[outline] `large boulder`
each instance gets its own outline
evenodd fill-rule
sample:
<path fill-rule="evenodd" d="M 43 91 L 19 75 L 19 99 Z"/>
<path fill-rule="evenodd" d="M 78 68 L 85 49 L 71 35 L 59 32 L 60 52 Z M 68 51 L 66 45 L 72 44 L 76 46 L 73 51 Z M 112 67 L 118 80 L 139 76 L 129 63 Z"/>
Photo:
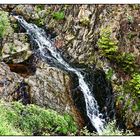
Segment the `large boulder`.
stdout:
<path fill-rule="evenodd" d="M 8 101 L 12 101 L 16 98 L 15 93 L 16 93 L 19 86 L 23 79 L 22 77 L 21 77 L 17 74 L 10 71 L 10 69 L 5 63 L 1 62 L 0 63 L 0 98 L 5 100 Z"/>
<path fill-rule="evenodd" d="M 83 119 L 80 113 L 75 106 L 71 95 L 70 84 L 70 79 L 68 75 L 62 71 L 56 68 L 52 67 L 51 67 L 45 62 L 43 62 L 39 60 L 36 65 L 36 70 L 35 74 L 26 78 L 25 77 L 25 81 L 30 87 L 30 92 L 31 102 L 40 106 L 46 106 L 44 107 L 53 109 L 62 114 L 67 112 L 68 113 L 72 115 L 79 126 L 81 127 L 84 123 Z"/>
<path fill-rule="evenodd" d="M 9 62 L 14 63 L 20 63 L 26 60 L 30 57 L 32 53 L 30 49 L 30 45 L 31 44 L 27 43 L 27 35 L 24 33 L 14 33 L 13 35 L 3 40 L 3 44 L 1 45 L 3 45 L 2 54 L 2 60 L 9 63 Z"/>

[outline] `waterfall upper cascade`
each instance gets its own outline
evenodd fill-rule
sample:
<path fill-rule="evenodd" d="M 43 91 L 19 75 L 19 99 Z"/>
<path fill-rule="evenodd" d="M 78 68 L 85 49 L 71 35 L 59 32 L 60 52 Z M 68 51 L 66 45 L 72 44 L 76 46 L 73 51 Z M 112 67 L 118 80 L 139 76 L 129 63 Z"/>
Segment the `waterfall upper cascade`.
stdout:
<path fill-rule="evenodd" d="M 89 118 L 92 124 L 95 128 L 99 134 L 101 134 L 104 128 L 105 121 L 106 120 L 102 119 L 102 115 L 99 111 L 99 107 L 97 102 L 93 96 L 87 83 L 85 82 L 84 77 L 80 71 L 78 69 L 74 68 L 68 63 L 64 60 L 60 53 L 57 49 L 54 44 L 46 35 L 45 31 L 34 24 L 30 23 L 28 23 L 20 16 L 13 16 L 16 18 L 23 28 L 25 28 L 32 41 L 37 44 L 38 48 L 37 50 L 40 55 L 42 58 L 43 59 L 47 61 L 54 66 L 60 68 L 65 71 L 68 72 L 74 73 L 78 77 L 79 87 L 83 94 L 85 99 L 87 115 Z"/>

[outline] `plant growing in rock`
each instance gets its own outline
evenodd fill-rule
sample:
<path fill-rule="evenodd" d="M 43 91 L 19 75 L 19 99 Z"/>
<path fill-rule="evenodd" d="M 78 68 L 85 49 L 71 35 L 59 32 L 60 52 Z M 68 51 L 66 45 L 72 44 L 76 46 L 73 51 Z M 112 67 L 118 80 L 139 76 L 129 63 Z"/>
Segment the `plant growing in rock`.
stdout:
<path fill-rule="evenodd" d="M 95 132 L 90 132 L 87 128 L 86 126 L 84 127 L 80 130 L 80 135 L 83 136 L 96 136 L 99 135 Z"/>
<path fill-rule="evenodd" d="M 116 121 L 115 120 L 110 122 L 109 122 L 106 126 L 102 133 L 102 135 L 106 135 L 105 136 L 109 135 L 110 136 L 111 135 L 116 136 L 120 136 L 125 135 L 123 136 L 129 135 L 127 136 L 132 135 L 134 135 L 134 133 L 128 130 L 124 132 L 123 130 L 119 130 L 116 126 Z"/>
<path fill-rule="evenodd" d="M 0 11 L 0 38 L 3 38 L 7 33 L 7 29 L 9 28 L 10 24 L 10 22 L 8 18 L 8 13 L 3 11 Z"/>
<path fill-rule="evenodd" d="M 135 73 L 133 74 L 132 75 L 132 79 L 126 83 L 125 87 L 125 91 L 128 93 L 130 93 L 134 96 L 132 97 L 137 97 L 135 98 L 140 97 L 140 74 L 139 73 Z"/>
<path fill-rule="evenodd" d="M 16 52 L 17 51 L 15 45 L 11 43 L 9 45 L 9 53 L 11 53 L 11 54 Z"/>
<path fill-rule="evenodd" d="M 109 80 L 111 80 L 114 73 L 113 69 L 111 67 L 106 73 L 106 78 Z"/>
<path fill-rule="evenodd" d="M 135 66 L 134 63 L 135 58 L 133 54 L 132 53 L 128 53 L 124 52 L 119 54 L 116 56 L 116 61 L 118 66 L 119 66 L 126 72 L 130 72 L 134 71 Z"/>
<path fill-rule="evenodd" d="M 123 130 L 119 130 L 116 125 L 116 121 L 114 120 L 110 122 L 105 126 L 105 127 L 101 135 L 106 136 L 112 136 L 110 135 L 115 136 L 125 136 L 134 135 L 134 133 L 129 130 L 127 130 L 124 132 Z M 85 136 L 98 136 L 100 135 L 96 132 L 89 132 L 89 131 L 85 126 L 84 128 L 80 130 L 80 135 Z"/>
<path fill-rule="evenodd" d="M 110 28 L 106 28 L 102 30 L 100 34 L 100 37 L 98 41 L 98 45 L 100 50 L 100 54 L 104 57 L 108 59 L 112 62 L 113 62 L 119 67 L 125 71 L 127 73 L 134 71 L 135 67 L 134 61 L 135 59 L 134 55 L 132 53 L 120 52 L 118 50 L 117 42 L 111 38 L 111 34 L 112 32 Z"/>
<path fill-rule="evenodd" d="M 134 73 L 132 76 L 132 78 L 129 83 L 128 83 L 132 93 L 136 95 L 140 96 L 140 74 L 138 73 Z"/>
<path fill-rule="evenodd" d="M 90 19 L 88 17 L 84 17 L 80 19 L 80 23 L 84 26 L 88 26 L 90 23 Z"/>
<path fill-rule="evenodd" d="M 35 10 L 37 13 L 43 10 L 44 10 L 44 5 L 40 4 L 36 5 L 35 6 Z"/>
<path fill-rule="evenodd" d="M 134 21 L 134 17 L 132 16 L 128 16 L 127 18 L 129 23 L 133 23 Z"/>
<path fill-rule="evenodd" d="M 65 17 L 64 11 L 58 11 L 60 12 L 56 12 L 52 13 L 52 17 L 57 20 L 63 20 Z"/>
<path fill-rule="evenodd" d="M 0 57 L 2 55 L 2 51 L 1 53 L 2 47 L 1 49 L 2 44 L 2 40 L 5 35 L 7 35 L 7 29 L 9 28 L 10 24 L 8 17 L 8 13 L 3 11 L 0 11 Z"/>
<path fill-rule="evenodd" d="M 134 111 L 136 112 L 139 111 L 140 107 L 140 101 L 139 103 L 140 93 L 140 75 L 139 73 L 135 73 L 133 74 L 132 75 L 132 79 L 128 81 L 127 81 L 121 86 L 121 90 L 119 92 L 123 93 L 122 94 L 122 95 L 120 94 L 117 99 L 117 102 L 116 103 L 118 107 L 118 104 L 123 104 L 122 115 L 124 118 L 125 114 L 125 110 L 128 108 L 132 109 L 130 110 L 131 112 Z"/>
<path fill-rule="evenodd" d="M 100 37 L 97 44 L 98 44 L 98 46 L 100 50 L 101 55 L 111 59 L 113 54 L 114 56 L 118 50 L 117 42 L 115 40 L 111 39 L 111 29 L 109 28 L 105 28 L 103 29 L 102 29 L 100 33 Z"/>

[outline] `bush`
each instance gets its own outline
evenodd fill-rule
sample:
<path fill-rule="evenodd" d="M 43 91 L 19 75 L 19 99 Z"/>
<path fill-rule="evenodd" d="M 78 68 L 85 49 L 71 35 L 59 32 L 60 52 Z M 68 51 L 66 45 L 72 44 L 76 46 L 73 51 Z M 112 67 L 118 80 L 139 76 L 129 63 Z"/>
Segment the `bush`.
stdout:
<path fill-rule="evenodd" d="M 118 136 L 123 136 L 121 135 L 125 136 L 134 135 L 134 133 L 128 130 L 127 130 L 124 132 L 123 130 L 119 130 L 116 126 L 116 121 L 115 120 L 113 121 L 108 123 L 102 133 L 102 135 L 106 135 L 105 136 L 109 135 Z"/>
<path fill-rule="evenodd" d="M 102 55 L 108 58 L 112 57 L 110 56 L 113 55 L 117 52 L 118 48 L 117 43 L 115 40 L 111 39 L 111 29 L 109 28 L 104 28 L 100 33 L 100 37 L 98 41 L 98 44 L 101 54 Z"/>
<path fill-rule="evenodd" d="M 140 98 L 140 75 L 139 73 L 135 73 L 133 74 L 132 75 L 132 79 L 126 82 L 125 83 L 123 89 L 124 93 L 129 95 L 132 97 L 129 99 L 124 101 L 125 103 L 125 107 L 128 108 L 128 107 L 132 109 L 132 111 L 139 111 L 140 107 L 139 96 Z"/>
<path fill-rule="evenodd" d="M 132 93 L 136 95 L 140 95 L 140 74 L 138 73 L 134 73 L 132 76 L 132 78 L 128 84 L 131 90 L 131 94 Z"/>
<path fill-rule="evenodd" d="M 19 130 L 21 129 L 16 128 L 17 124 L 17 123 L 19 120 L 19 113 L 21 112 L 17 112 L 17 109 L 14 111 L 11 107 L 10 108 L 8 103 L 5 107 L 5 102 L 1 101 L 0 102 L 0 135 L 23 135 L 21 131 Z"/>
<path fill-rule="evenodd" d="M 134 133 L 128 130 L 127 130 L 124 132 L 123 130 L 119 130 L 116 126 L 116 121 L 115 120 L 113 121 L 108 123 L 102 133 L 101 135 L 100 133 L 100 135 L 107 136 L 112 136 L 110 135 L 115 136 L 123 136 L 134 135 Z M 97 132 L 91 132 L 93 133 L 89 132 L 90 131 L 86 129 L 88 128 L 84 127 L 82 130 L 81 128 L 80 135 L 85 136 L 99 136 L 98 132 L 97 134 Z"/>
<path fill-rule="evenodd" d="M 116 56 L 116 61 L 118 66 L 119 66 L 126 72 L 133 72 L 135 67 L 134 62 L 135 58 L 133 54 L 132 53 L 128 53 L 124 52 L 119 54 Z"/>
<path fill-rule="evenodd" d="M 7 33 L 7 29 L 9 28 L 10 24 L 10 22 L 8 18 L 8 13 L 3 11 L 0 11 L 0 38 L 3 38 Z"/>
<path fill-rule="evenodd" d="M 67 114 L 61 115 L 59 115 L 56 111 L 48 109 L 45 109 L 38 106 L 32 104 L 30 105 L 25 106 L 18 102 L 14 102 L 10 104 L 8 104 L 4 102 L 1 101 L 0 104 L 0 118 L 2 118 L 3 118 L 3 120 L 1 119 L 0 128 L 0 134 L 3 135 L 36 135 L 55 134 L 66 135 L 70 133 L 74 133 L 74 135 L 77 131 L 77 127 L 74 121 L 71 116 Z M 7 123 L 9 127 L 7 131 L 6 132 L 7 127 Z M 17 130 L 14 132 L 12 132 L 12 130 Z"/>
<path fill-rule="evenodd" d="M 22 112 L 23 116 L 21 122 L 21 129 L 27 132 L 31 132 L 28 134 L 37 133 L 42 133 L 42 129 L 44 131 L 50 132 L 54 132 L 56 133 L 65 134 L 65 136 L 68 132 L 72 133 L 76 132 L 76 125 L 75 125 L 73 120 L 72 119 L 68 114 L 66 119 L 66 115 L 62 116 L 57 113 L 56 111 L 50 110 L 51 109 L 46 110 L 34 105 L 30 105 Z"/>
<path fill-rule="evenodd" d="M 108 59 L 112 62 L 114 63 L 119 67 L 125 72 L 127 73 L 132 72 L 133 72 L 136 67 L 134 62 L 135 58 L 133 54 L 132 53 L 120 52 L 118 50 L 117 41 L 112 39 L 111 37 L 111 33 L 112 33 L 111 29 L 107 27 L 108 28 L 105 28 L 101 31 L 100 36 L 100 37 L 97 43 L 100 50 L 99 51 L 102 56 Z"/>
<path fill-rule="evenodd" d="M 0 136 L 4 136 L 13 135 L 23 135 L 19 130 L 19 132 L 15 129 L 17 128 L 15 128 L 9 124 L 10 123 L 6 120 L 4 120 L 6 119 L 1 116 L 0 119 Z"/>
<path fill-rule="evenodd" d="M 61 12 L 56 12 L 52 13 L 52 17 L 57 20 L 63 20 L 65 17 L 65 15 L 63 11 L 59 11 Z"/>

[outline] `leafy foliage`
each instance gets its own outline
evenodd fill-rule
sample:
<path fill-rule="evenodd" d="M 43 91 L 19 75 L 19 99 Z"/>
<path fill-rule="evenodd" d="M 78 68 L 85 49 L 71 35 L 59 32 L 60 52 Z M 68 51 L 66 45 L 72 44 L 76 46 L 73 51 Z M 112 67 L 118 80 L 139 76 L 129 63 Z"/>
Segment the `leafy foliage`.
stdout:
<path fill-rule="evenodd" d="M 110 28 L 106 28 L 102 30 L 100 34 L 100 37 L 98 41 L 98 45 L 100 50 L 101 55 L 105 57 L 111 61 L 111 62 L 115 62 L 115 64 L 126 72 L 126 73 L 134 71 L 135 66 L 134 62 L 135 58 L 133 54 L 124 52 L 123 53 L 118 51 L 118 49 L 117 42 L 111 38 L 111 34 L 112 32 Z"/>
<path fill-rule="evenodd" d="M 36 5 L 35 6 L 35 10 L 37 13 L 43 10 L 44 10 L 44 5 L 40 4 Z"/>
<path fill-rule="evenodd" d="M 116 126 L 116 121 L 115 120 L 113 121 L 108 123 L 104 130 L 103 129 L 102 135 L 106 135 L 107 136 L 108 135 L 119 136 L 126 135 L 124 136 L 129 135 L 134 135 L 134 133 L 132 133 L 132 132 L 128 130 L 124 132 L 123 130 L 119 130 Z"/>
<path fill-rule="evenodd" d="M 98 41 L 98 45 L 100 49 L 101 54 L 104 56 L 108 57 L 109 58 L 116 53 L 118 49 L 117 42 L 113 41 L 111 38 L 111 29 L 107 28 L 106 28 L 102 30 L 100 34 L 100 39 Z"/>
<path fill-rule="evenodd" d="M 132 53 L 128 53 L 124 52 L 119 54 L 116 56 L 116 61 L 119 67 L 120 66 L 126 73 L 128 71 L 133 72 L 135 67 L 134 64 L 135 57 L 134 56 Z"/>
<path fill-rule="evenodd" d="M 90 21 L 88 17 L 84 17 L 80 19 L 80 23 L 84 26 L 88 26 L 90 23 Z"/>
<path fill-rule="evenodd" d="M 127 130 L 124 132 L 123 130 L 119 130 L 116 126 L 116 121 L 114 120 L 110 122 L 105 126 L 105 127 L 102 133 L 103 134 L 100 134 L 100 135 L 107 136 L 112 136 L 110 135 L 115 136 L 123 136 L 134 135 L 134 133 L 128 130 Z M 99 134 L 98 133 L 96 132 L 89 132 L 85 126 L 82 130 L 81 128 L 80 135 L 85 136 L 98 136 Z"/>
<path fill-rule="evenodd" d="M 3 135 L 42 135 L 47 133 L 51 135 L 51 133 L 59 134 L 61 135 L 65 135 L 69 133 L 76 133 L 77 129 L 77 127 L 74 121 L 70 115 L 66 114 L 62 116 L 63 115 L 60 115 L 55 111 L 48 109 L 41 108 L 38 106 L 32 104 L 30 105 L 25 106 L 18 102 L 13 102 L 12 104 L 8 104 L 4 102 L 1 102 L 0 105 L 1 110 L 0 111 L 0 118 L 3 118 L 3 120 L 1 120 L 0 127 L 0 134 Z M 7 124 L 9 127 L 7 131 L 6 132 L 7 126 L 6 128 Z M 16 133 L 17 130 L 17 132 L 19 131 L 21 133 Z M 11 132 L 14 130 L 16 130 L 15 132 Z"/>
<path fill-rule="evenodd" d="M 127 106 L 133 106 L 131 107 L 133 111 L 139 111 L 140 107 L 139 96 L 140 98 L 140 74 L 139 73 L 135 73 L 132 75 L 132 79 L 131 80 L 126 82 L 124 86 L 124 90 L 126 94 L 130 94 L 131 96 L 131 101 L 132 99 L 136 101 L 132 103 L 131 104 L 130 100 L 127 100 Z"/>
<path fill-rule="evenodd" d="M 106 73 L 106 78 L 109 80 L 111 80 L 112 76 L 113 76 L 114 72 L 112 68 L 110 68 Z"/>
<path fill-rule="evenodd" d="M 63 20 L 65 17 L 65 15 L 63 11 L 59 11 L 61 12 L 56 12 L 52 13 L 52 17 L 57 20 Z"/>
<path fill-rule="evenodd" d="M 19 132 L 12 126 L 9 124 L 7 120 L 5 120 L 5 119 L 2 115 L 0 118 L 0 136 L 11 135 L 23 135 L 22 132 L 19 131 Z"/>
<path fill-rule="evenodd" d="M 123 102 L 123 110 L 121 110 L 125 113 L 124 111 L 126 110 L 124 109 L 131 108 L 131 111 L 139 111 L 140 109 L 140 104 L 139 100 L 140 96 L 140 75 L 139 73 L 135 73 L 133 74 L 132 75 L 132 79 L 128 81 L 127 81 L 121 86 L 119 86 L 117 87 L 118 91 L 119 92 L 123 94 L 121 96 L 120 94 L 117 98 L 117 105 L 121 102 Z M 124 117 L 124 115 L 122 112 L 122 116 Z M 128 99 L 127 96 L 129 97 Z M 120 87 L 120 89 L 118 88 Z M 127 99 L 126 101 L 126 97 Z"/>
<path fill-rule="evenodd" d="M 95 132 L 90 132 L 87 128 L 86 126 L 84 127 L 80 130 L 80 135 L 83 136 L 96 136 L 99 135 Z"/>
<path fill-rule="evenodd" d="M 2 38 L 7 34 L 7 30 L 10 25 L 10 22 L 8 18 L 8 13 L 3 11 L 0 11 L 0 38 Z"/>
<path fill-rule="evenodd" d="M 132 93 L 136 95 L 140 95 L 140 74 L 138 73 L 136 73 L 132 75 L 132 78 L 129 83 L 128 83 Z"/>

